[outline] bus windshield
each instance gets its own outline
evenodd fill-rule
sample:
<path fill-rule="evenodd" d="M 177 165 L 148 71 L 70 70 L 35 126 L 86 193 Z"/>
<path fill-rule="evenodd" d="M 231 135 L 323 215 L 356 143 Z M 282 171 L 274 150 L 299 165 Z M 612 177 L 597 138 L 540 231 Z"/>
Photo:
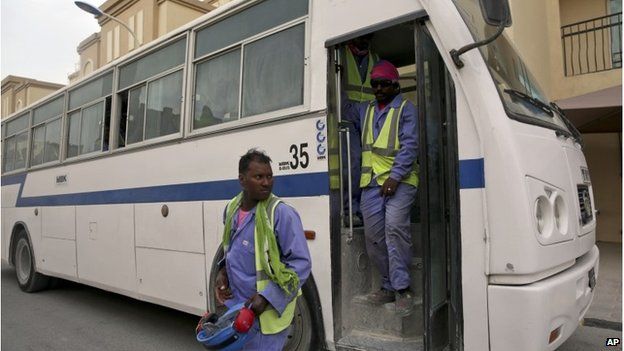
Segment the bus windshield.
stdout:
<path fill-rule="evenodd" d="M 566 119 L 558 108 L 550 104 L 548 99 L 537 84 L 535 79 L 521 59 L 513 45 L 505 35 L 501 35 L 493 42 L 479 48 L 490 71 L 509 117 L 522 122 L 534 124 L 561 131 L 567 134 L 576 136 L 574 128 Z M 483 18 L 478 0 L 453 0 L 475 40 L 479 41 L 489 37 L 495 33 L 496 28 L 487 24 Z"/>

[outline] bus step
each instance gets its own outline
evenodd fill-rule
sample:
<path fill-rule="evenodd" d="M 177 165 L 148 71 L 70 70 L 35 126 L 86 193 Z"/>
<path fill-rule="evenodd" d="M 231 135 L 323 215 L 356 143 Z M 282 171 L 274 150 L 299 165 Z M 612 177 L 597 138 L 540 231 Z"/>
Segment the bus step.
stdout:
<path fill-rule="evenodd" d="M 336 345 L 336 350 L 339 351 L 362 351 L 366 350 L 401 351 L 420 351 L 424 350 L 422 337 L 417 337 L 405 338 L 386 335 L 381 335 L 368 332 L 354 331 L 353 332 L 340 339 Z"/>
<path fill-rule="evenodd" d="M 357 295 L 352 300 L 352 307 L 350 312 L 351 326 L 354 331 L 358 331 L 402 338 L 409 338 L 421 336 L 423 332 L 423 323 L 422 302 L 421 298 L 417 296 L 415 300 L 414 310 L 409 316 L 405 317 L 398 316 L 395 312 L 394 303 L 388 303 L 381 306 L 370 304 L 366 299 L 365 295 Z"/>

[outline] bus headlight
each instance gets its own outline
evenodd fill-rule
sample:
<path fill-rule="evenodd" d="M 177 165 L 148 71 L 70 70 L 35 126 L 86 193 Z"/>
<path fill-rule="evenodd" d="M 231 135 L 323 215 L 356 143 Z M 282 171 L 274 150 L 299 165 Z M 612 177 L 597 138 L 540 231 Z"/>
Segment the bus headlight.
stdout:
<path fill-rule="evenodd" d="M 568 214 L 567 207 L 564 200 L 562 196 L 557 195 L 554 202 L 554 215 L 555 223 L 556 227 L 561 234 L 566 235 L 568 232 Z"/>
<path fill-rule="evenodd" d="M 537 228 L 539 234 L 545 236 L 550 236 L 552 229 L 553 215 L 553 211 L 551 206 L 548 200 L 545 196 L 541 196 L 537 198 L 535 205 L 535 216 Z"/>

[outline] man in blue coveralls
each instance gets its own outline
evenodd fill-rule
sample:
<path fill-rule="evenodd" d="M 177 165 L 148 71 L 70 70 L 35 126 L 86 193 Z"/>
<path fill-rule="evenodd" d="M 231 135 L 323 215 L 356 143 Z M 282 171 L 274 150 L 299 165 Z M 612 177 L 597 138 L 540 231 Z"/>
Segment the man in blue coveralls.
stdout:
<path fill-rule="evenodd" d="M 311 268 L 311 261 L 301 220 L 296 210 L 272 194 L 273 176 L 269 156 L 252 148 L 239 160 L 239 181 L 243 191 L 229 202 L 225 212 L 225 228 L 223 238 L 225 257 L 216 279 L 215 291 L 217 300 L 229 307 L 245 302 L 250 305 L 257 318 L 254 323 L 249 340 L 243 350 L 282 350 L 287 338 L 287 330 L 293 319 L 296 300 L 301 293 L 300 289 L 310 274 Z"/>
<path fill-rule="evenodd" d="M 412 313 L 414 297 L 410 287 L 411 281 L 409 270 L 412 258 L 412 247 L 410 227 L 410 210 L 417 192 L 418 178 L 416 161 L 418 153 L 418 119 L 416 107 L 410 102 L 403 98 L 400 91 L 398 70 L 389 61 L 381 60 L 372 69 L 370 82 L 375 94 L 375 100 L 369 103 L 351 104 L 345 107 L 345 118 L 353 122 L 360 133 L 362 142 L 362 159 L 360 185 L 362 190 L 360 207 L 363 215 L 366 244 L 368 255 L 381 273 L 381 290 L 370 293 L 367 297 L 368 301 L 375 304 L 395 302 L 396 313 L 402 316 L 406 316 Z"/>

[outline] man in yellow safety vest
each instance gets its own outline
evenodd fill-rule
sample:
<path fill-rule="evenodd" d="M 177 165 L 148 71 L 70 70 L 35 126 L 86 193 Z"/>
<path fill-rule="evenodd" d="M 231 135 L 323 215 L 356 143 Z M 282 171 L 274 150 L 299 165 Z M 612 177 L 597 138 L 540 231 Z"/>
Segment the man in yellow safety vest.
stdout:
<path fill-rule="evenodd" d="M 221 261 L 215 284 L 215 293 L 217 301 L 231 307 L 244 302 L 249 305 L 258 318 L 249 332 L 253 334 L 244 346 L 244 350 L 268 350 L 281 351 L 288 337 L 288 329 L 294 317 L 296 300 L 301 294 L 301 287 L 309 276 L 311 269 L 311 260 L 301 220 L 296 210 L 272 194 L 273 176 L 269 156 L 252 148 L 239 160 L 239 181 L 242 191 L 227 204 L 225 212 L 225 226 L 223 236 L 223 243 L 225 258 Z"/>
<path fill-rule="evenodd" d="M 417 171 L 418 139 L 418 117 L 416 107 L 400 95 L 399 76 L 397 68 L 388 61 L 381 60 L 373 67 L 370 77 L 370 83 L 375 95 L 375 100 L 368 103 L 356 104 L 345 108 L 344 118 L 354 122 L 361 135 L 362 151 L 360 186 L 362 190 L 360 207 L 363 215 L 366 246 L 369 257 L 381 273 L 381 290 L 370 293 L 367 298 L 370 303 L 380 304 L 395 302 L 396 313 L 405 317 L 412 312 L 414 299 L 411 287 L 410 268 L 412 257 L 412 247 L 410 227 L 410 210 L 415 198 L 419 179 Z"/>

